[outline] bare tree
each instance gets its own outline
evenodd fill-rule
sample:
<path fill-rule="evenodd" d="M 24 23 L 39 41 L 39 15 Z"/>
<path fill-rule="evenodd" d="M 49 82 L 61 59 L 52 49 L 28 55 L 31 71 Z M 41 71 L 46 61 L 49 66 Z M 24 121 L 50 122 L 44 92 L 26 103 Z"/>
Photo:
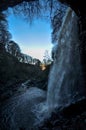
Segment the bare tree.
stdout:
<path fill-rule="evenodd" d="M 13 41 L 9 41 L 9 43 L 7 45 L 7 51 L 11 54 L 16 57 L 19 57 L 21 53 L 20 47 L 19 47 L 17 43 Z"/>
<path fill-rule="evenodd" d="M 45 50 L 44 56 L 42 57 L 44 57 L 43 60 L 44 64 L 47 65 L 51 63 L 52 61 L 52 60 L 49 54 L 48 50 Z"/>
<path fill-rule="evenodd" d="M 8 0 L 10 1 L 5 0 L 1 0 L 0 3 L 0 11 L 2 11 L 6 10 L 10 7 L 13 7 L 19 4 L 20 4 L 25 1 L 28 2 L 32 2 L 37 1 L 39 0 Z"/>
<path fill-rule="evenodd" d="M 8 2 L 7 2 L 4 0 L 2 0 L 1 7 L 0 9 L 5 10 L 3 7 L 4 4 L 4 7 L 8 7 L 6 9 L 9 7 L 12 7 L 14 13 L 17 15 L 23 16 L 23 18 L 27 20 L 27 21 L 31 23 L 35 18 L 41 18 L 41 19 L 43 18 L 49 20 L 50 24 L 51 22 L 52 31 L 53 29 L 52 34 L 52 42 L 54 43 L 57 39 L 57 32 L 58 32 L 62 22 L 62 18 L 64 14 L 64 6 L 62 5 L 58 2 L 56 1 L 58 0 L 43 0 L 45 1 L 41 0 L 11 0 Z"/>
<path fill-rule="evenodd" d="M 11 35 L 9 31 L 8 30 L 8 24 L 6 19 L 6 15 L 4 13 L 0 13 L 0 49 L 5 49 L 6 45 L 9 41 L 11 39 Z"/>

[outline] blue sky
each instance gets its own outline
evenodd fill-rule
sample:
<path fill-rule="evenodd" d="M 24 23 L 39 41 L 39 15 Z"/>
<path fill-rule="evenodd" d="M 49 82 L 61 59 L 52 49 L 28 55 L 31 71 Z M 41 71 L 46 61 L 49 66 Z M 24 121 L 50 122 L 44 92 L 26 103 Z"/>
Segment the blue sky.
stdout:
<path fill-rule="evenodd" d="M 15 16 L 17 17 L 15 17 L 12 13 L 8 18 L 9 27 L 9 31 L 10 31 L 12 35 L 12 39 L 16 42 L 17 42 L 20 47 L 22 52 L 32 56 L 35 58 L 39 58 L 41 61 L 43 58 L 43 57 L 45 50 L 49 50 L 49 53 L 52 47 L 51 40 L 51 31 L 52 31 L 50 27 L 49 21 L 41 20 L 39 19 L 34 21 L 32 25 L 31 25 L 20 17 Z"/>

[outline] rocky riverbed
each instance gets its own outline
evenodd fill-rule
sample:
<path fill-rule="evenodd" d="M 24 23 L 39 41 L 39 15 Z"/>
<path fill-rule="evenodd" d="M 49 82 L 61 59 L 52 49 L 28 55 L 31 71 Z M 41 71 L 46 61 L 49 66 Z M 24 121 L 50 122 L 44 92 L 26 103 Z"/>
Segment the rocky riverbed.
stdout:
<path fill-rule="evenodd" d="M 44 101 L 45 101 L 46 97 L 46 92 L 38 88 L 34 87 L 30 88 L 24 92 L 18 95 L 16 95 L 8 100 L 3 107 L 0 108 L 0 114 L 1 112 L 0 119 L 0 130 L 31 130 L 34 125 L 35 121 L 35 116 L 33 112 L 36 105 Z"/>

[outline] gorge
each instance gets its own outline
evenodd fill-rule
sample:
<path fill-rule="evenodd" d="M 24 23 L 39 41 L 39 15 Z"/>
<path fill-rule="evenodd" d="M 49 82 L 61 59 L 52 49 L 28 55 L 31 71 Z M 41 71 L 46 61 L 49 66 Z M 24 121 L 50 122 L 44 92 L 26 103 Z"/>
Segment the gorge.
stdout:
<path fill-rule="evenodd" d="M 82 58 L 84 53 L 82 53 L 83 49 L 81 51 L 80 48 L 81 44 L 79 32 L 78 23 L 79 18 L 76 15 L 69 7 L 66 13 L 61 27 L 59 32 L 57 44 L 54 46 L 54 50 L 52 50 L 54 55 L 54 59 L 53 64 L 51 69 L 48 84 L 48 86 L 47 95 L 46 92 L 35 87 L 33 88 L 28 89 L 25 93 L 12 98 L 3 106 L 1 111 L 1 113 L 2 111 L 0 123 L 1 121 L 1 127 L 0 125 L 1 130 L 29 130 L 33 129 L 36 130 L 33 125 L 35 122 L 36 115 L 32 115 L 34 110 L 36 114 L 35 106 L 42 106 L 46 108 L 42 111 L 41 109 L 40 112 L 43 112 L 45 111 L 49 113 L 49 114 L 53 112 L 56 107 L 58 111 L 58 108 L 68 106 L 81 100 L 85 99 L 86 95 L 85 80 L 85 74 L 83 73 L 85 69 L 84 58 Z M 62 128 L 63 129 L 58 128 L 54 130 L 66 130 Z M 39 113 L 38 117 L 39 115 L 40 117 L 41 113 Z M 85 121 L 85 126 L 86 124 L 86 118 Z M 42 130 L 41 127 L 40 130 Z"/>
<path fill-rule="evenodd" d="M 51 112 L 57 107 L 57 108 L 61 106 L 63 107 L 68 105 L 81 99 L 81 98 L 85 98 L 84 91 L 83 82 L 82 84 L 83 78 L 83 77 L 80 64 L 79 43 L 80 44 L 78 33 L 77 20 L 78 19 L 74 12 L 69 8 L 68 9 L 64 18 L 61 28 L 59 32 L 58 40 L 58 44 L 54 46 L 54 62 L 50 73 L 48 87 L 47 94 L 47 98 L 45 92 L 36 88 L 29 89 L 23 94 L 19 96 L 17 96 L 8 101 L 8 102 L 4 107 L 2 112 L 1 119 L 3 119 L 0 124 L 4 124 L 0 127 L 3 129 L 9 130 L 18 129 L 22 129 L 20 128 L 27 130 L 31 129 L 33 123 L 34 125 L 35 121 L 35 117 L 36 115 L 40 117 L 38 121 L 43 117 L 39 116 L 43 113 L 40 113 L 46 111 L 50 113 Z M 33 110 L 33 107 L 37 106 L 41 105 L 41 109 L 43 109 L 42 107 L 48 108 L 43 111 L 38 108 L 35 109 L 37 110 Z M 36 113 L 39 109 L 39 115 L 37 115 Z M 32 111 L 35 111 L 35 113 L 34 115 Z M 43 104 L 45 102 L 47 103 L 45 103 L 43 107 Z M 29 120 L 30 117 L 30 122 Z M 21 122 L 22 119 L 22 124 Z"/>

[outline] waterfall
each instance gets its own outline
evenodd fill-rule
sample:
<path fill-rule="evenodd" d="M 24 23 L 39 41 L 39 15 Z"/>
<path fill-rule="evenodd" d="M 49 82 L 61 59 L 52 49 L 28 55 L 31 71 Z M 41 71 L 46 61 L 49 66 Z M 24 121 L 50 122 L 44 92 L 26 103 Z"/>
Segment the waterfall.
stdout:
<path fill-rule="evenodd" d="M 50 112 L 51 111 L 56 107 L 63 106 L 64 106 L 76 101 L 82 97 L 83 95 L 84 89 L 81 88 L 83 84 L 83 79 L 80 63 L 80 55 L 79 44 L 78 27 L 77 21 L 78 19 L 74 12 L 69 8 L 68 9 L 65 16 L 60 30 L 59 33 L 57 44 L 55 45 L 53 50 L 54 54 L 54 62 L 52 67 L 51 70 L 49 78 L 48 88 L 47 99 L 47 104 Z"/>

